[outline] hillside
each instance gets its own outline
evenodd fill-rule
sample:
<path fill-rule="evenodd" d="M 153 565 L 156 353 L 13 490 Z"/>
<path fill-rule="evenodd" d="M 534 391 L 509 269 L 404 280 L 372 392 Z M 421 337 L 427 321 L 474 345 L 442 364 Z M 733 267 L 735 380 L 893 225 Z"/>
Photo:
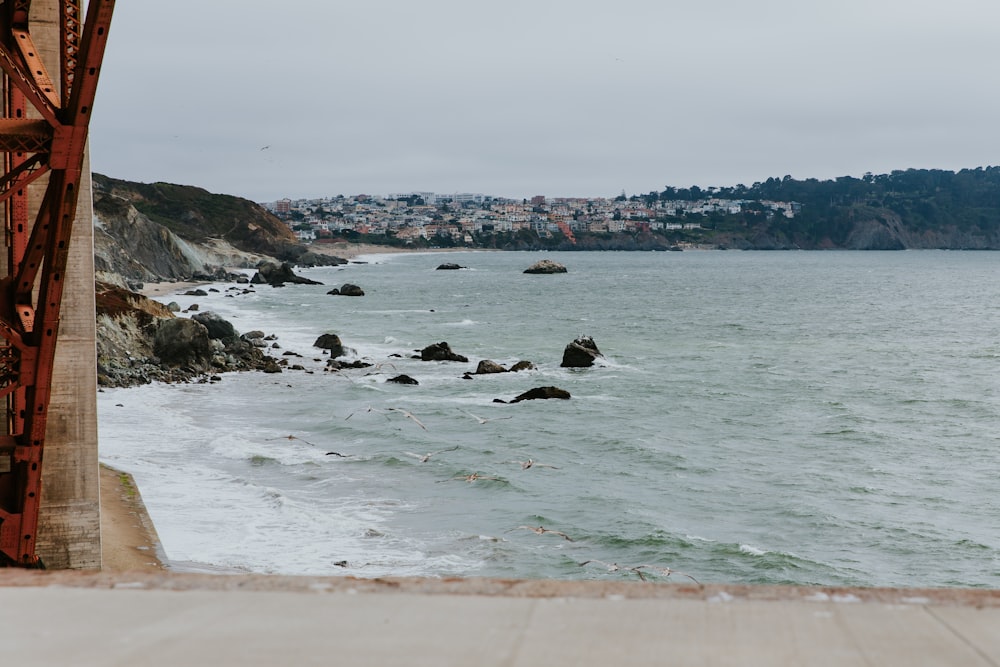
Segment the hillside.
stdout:
<path fill-rule="evenodd" d="M 245 370 L 281 371 L 281 365 L 263 351 L 259 337 L 246 337 L 208 311 L 180 318 L 169 308 L 138 293 L 146 282 L 219 281 L 248 282 L 247 276 L 231 273 L 233 268 L 256 268 L 266 263 L 292 271 L 292 266 L 339 265 L 345 260 L 309 252 L 283 222 L 253 202 L 226 195 L 215 195 L 199 188 L 160 183 L 152 184 L 131 183 L 94 174 L 94 234 L 98 375 L 101 386 L 126 386 L 154 381 L 186 381 L 209 378 L 217 372 Z"/>

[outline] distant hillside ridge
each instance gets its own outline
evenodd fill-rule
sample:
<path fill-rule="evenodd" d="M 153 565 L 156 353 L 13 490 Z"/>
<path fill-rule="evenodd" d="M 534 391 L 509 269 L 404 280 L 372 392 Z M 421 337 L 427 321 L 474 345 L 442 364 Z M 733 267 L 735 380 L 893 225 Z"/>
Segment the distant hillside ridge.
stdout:
<path fill-rule="evenodd" d="M 198 187 L 165 183 L 138 183 L 112 178 L 94 173 L 93 177 L 95 197 L 95 211 L 99 214 L 119 214 L 123 204 L 129 204 L 151 221 L 163 226 L 184 240 L 197 243 L 205 243 L 212 239 L 223 239 L 238 249 L 246 252 L 270 255 L 280 258 L 299 245 L 297 238 L 288 225 L 254 202 L 235 196 L 211 193 Z"/>

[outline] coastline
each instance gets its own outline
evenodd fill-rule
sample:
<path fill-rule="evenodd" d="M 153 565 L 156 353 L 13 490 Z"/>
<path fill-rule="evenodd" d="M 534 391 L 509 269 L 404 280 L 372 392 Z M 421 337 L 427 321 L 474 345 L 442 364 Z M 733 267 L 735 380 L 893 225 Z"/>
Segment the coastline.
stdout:
<path fill-rule="evenodd" d="M 328 256 L 333 256 L 350 261 L 362 256 L 407 253 L 444 253 L 468 251 L 468 248 L 405 248 L 362 243 L 339 243 L 335 244 L 313 244 L 307 247 L 313 252 Z M 145 283 L 139 293 L 145 297 L 154 298 L 211 283 L 204 281 L 169 281 L 167 282 L 155 282 Z"/>

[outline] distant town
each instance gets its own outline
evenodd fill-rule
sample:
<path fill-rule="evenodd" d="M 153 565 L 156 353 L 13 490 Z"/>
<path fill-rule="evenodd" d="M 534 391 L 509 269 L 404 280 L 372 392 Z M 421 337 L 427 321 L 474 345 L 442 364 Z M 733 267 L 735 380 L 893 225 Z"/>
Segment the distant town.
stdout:
<path fill-rule="evenodd" d="M 749 214 L 769 218 L 777 216 L 792 219 L 801 208 L 794 202 L 729 199 L 709 195 L 699 200 L 663 200 L 640 196 L 608 198 L 550 198 L 543 196 L 514 200 L 469 193 L 444 195 L 431 192 L 412 192 L 383 196 L 358 195 L 296 200 L 286 199 L 261 204 L 286 222 L 304 242 L 341 238 L 346 235 L 389 236 L 402 243 L 478 246 L 483 237 L 529 231 L 541 238 L 559 237 L 573 244 L 579 234 L 697 232 L 706 216 Z"/>

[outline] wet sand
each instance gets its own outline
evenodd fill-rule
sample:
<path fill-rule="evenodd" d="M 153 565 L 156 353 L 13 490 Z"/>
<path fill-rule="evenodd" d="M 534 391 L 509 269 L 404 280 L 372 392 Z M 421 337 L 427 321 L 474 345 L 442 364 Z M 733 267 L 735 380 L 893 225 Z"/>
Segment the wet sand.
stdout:
<path fill-rule="evenodd" d="M 131 475 L 101 463 L 100 472 L 102 570 L 112 572 L 138 571 L 155 572 L 166 570 L 166 559 L 154 527 L 147 513 L 138 489 Z"/>

